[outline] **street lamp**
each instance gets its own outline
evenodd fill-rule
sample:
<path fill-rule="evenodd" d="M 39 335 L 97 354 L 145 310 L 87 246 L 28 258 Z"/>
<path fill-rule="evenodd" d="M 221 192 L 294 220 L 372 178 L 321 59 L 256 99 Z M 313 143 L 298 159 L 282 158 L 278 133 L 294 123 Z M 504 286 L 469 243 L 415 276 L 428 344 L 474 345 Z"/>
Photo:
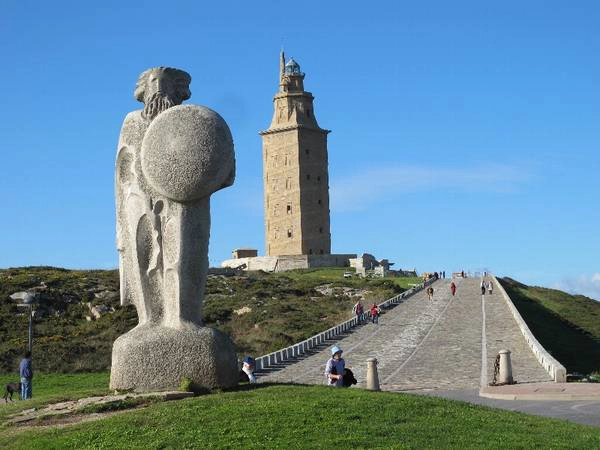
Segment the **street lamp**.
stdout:
<path fill-rule="evenodd" d="M 35 296 L 28 292 L 21 296 L 22 303 L 17 304 L 18 307 L 25 307 L 29 308 L 29 316 L 28 339 L 28 351 L 30 352 L 32 351 L 33 329 L 33 320 L 34 312 L 33 305 L 35 302 Z"/>

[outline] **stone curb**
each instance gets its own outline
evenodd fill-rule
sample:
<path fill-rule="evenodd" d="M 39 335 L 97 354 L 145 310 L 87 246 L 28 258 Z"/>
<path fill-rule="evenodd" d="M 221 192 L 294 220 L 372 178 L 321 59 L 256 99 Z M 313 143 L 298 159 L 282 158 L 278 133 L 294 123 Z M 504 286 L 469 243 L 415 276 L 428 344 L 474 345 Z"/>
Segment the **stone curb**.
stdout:
<path fill-rule="evenodd" d="M 499 386 L 486 386 L 481 388 L 479 392 L 480 397 L 503 400 L 512 400 L 545 401 L 549 400 L 556 401 L 572 401 L 577 400 L 600 401 L 600 384 L 574 383 L 534 383 L 530 384 Z"/>
<path fill-rule="evenodd" d="M 600 401 L 600 393 L 595 395 L 591 394 L 586 395 L 582 394 L 581 395 L 575 394 L 562 394 L 558 393 L 554 394 L 549 393 L 541 394 L 531 393 L 515 394 L 491 392 L 484 390 L 480 391 L 479 396 L 485 398 L 501 400 L 513 400 L 542 401 L 573 401 L 575 400 Z"/>
<path fill-rule="evenodd" d="M 5 424 L 18 424 L 28 422 L 47 415 L 56 416 L 63 416 L 79 412 L 86 407 L 92 405 L 99 405 L 111 403 L 124 400 L 139 398 L 158 398 L 164 401 L 177 400 L 195 396 L 194 392 L 170 391 L 163 391 L 161 392 L 137 393 L 116 394 L 112 395 L 90 397 L 47 404 L 37 408 L 33 408 L 21 411 L 9 416 Z"/>

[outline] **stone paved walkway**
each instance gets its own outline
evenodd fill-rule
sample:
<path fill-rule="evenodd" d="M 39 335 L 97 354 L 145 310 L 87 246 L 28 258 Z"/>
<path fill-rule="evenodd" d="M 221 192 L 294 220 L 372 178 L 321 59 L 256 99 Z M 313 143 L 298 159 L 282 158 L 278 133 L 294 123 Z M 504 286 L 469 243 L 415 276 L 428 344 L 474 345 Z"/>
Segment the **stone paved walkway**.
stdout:
<path fill-rule="evenodd" d="M 425 292 L 421 291 L 385 313 L 378 324 L 366 324 L 333 341 L 327 342 L 310 354 L 259 375 L 261 382 L 291 382 L 309 384 L 323 384 L 325 380 L 323 372 L 332 345 L 337 344 L 344 350 L 344 358 L 359 381 L 358 387 L 364 387 L 366 376 L 366 360 L 372 356 L 378 359 L 379 376 L 382 389 L 394 391 L 471 389 L 480 387 L 481 383 L 492 379 L 494 356 L 500 348 L 509 348 L 512 352 L 514 377 L 518 382 L 547 381 L 549 377 L 531 352 L 502 297 L 498 292 L 485 298 L 485 351 L 482 343 L 484 338 L 482 301 L 478 279 L 456 279 L 458 287 L 456 298 L 451 296 L 449 288 L 450 280 L 440 280 L 433 284 L 435 292 L 433 301 L 429 301 Z M 482 360 L 487 354 L 487 368 L 482 372 Z"/>
<path fill-rule="evenodd" d="M 502 295 L 497 290 L 491 295 L 485 295 L 486 330 L 487 342 L 487 384 L 493 380 L 494 362 L 496 356 L 501 349 L 509 349 L 511 353 L 513 376 L 518 383 L 525 383 L 547 381 L 552 381 L 551 377 L 539 363 L 524 338 Z"/>

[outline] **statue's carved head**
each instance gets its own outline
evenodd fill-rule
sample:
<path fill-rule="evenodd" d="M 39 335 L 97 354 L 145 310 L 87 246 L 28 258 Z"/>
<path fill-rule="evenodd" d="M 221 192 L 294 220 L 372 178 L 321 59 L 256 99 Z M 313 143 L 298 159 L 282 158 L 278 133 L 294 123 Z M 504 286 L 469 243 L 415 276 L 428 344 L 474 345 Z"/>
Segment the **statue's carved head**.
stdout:
<path fill-rule="evenodd" d="M 185 100 L 191 98 L 191 92 L 189 88 L 191 81 L 191 76 L 183 70 L 167 67 L 155 67 L 144 71 L 139 77 L 137 81 L 134 95 L 136 99 L 144 104 L 143 116 L 152 121 L 161 112 L 173 106 L 179 105 Z"/>

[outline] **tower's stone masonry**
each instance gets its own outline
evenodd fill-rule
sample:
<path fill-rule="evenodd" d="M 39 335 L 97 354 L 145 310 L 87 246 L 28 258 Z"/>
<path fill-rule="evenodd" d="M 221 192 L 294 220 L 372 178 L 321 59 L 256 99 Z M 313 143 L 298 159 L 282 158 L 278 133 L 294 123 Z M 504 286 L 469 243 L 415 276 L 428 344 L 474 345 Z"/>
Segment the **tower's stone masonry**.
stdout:
<path fill-rule="evenodd" d="M 300 66 L 291 58 L 286 64 L 283 52 L 280 57 L 280 74 L 279 91 L 274 98 L 274 115 L 269 129 L 260 133 L 263 139 L 264 193 L 266 244 L 266 252 L 267 256 L 292 255 L 326 255 L 331 253 L 330 217 L 329 212 L 327 135 L 329 131 L 319 127 L 314 114 L 312 93 L 305 91 L 303 85 L 304 75 L 300 70 Z"/>

